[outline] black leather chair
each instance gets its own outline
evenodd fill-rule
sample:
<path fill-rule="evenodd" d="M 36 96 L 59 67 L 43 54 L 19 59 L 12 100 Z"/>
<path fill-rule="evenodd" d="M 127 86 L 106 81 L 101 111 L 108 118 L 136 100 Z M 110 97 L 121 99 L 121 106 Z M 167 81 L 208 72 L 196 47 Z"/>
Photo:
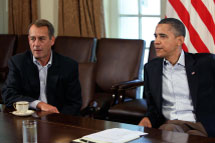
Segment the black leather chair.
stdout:
<path fill-rule="evenodd" d="M 90 63 L 90 62 L 88 63 L 80 63 L 79 66 L 79 78 L 81 86 L 82 101 L 81 114 L 83 116 L 92 116 L 93 112 L 94 112 L 93 108 L 89 108 L 91 107 L 90 103 L 93 99 L 95 92 L 95 63 Z"/>
<path fill-rule="evenodd" d="M 8 71 L 8 69 L 7 64 L 10 57 L 12 56 L 16 41 L 16 35 L 4 34 L 0 34 L 0 92 L 1 90 L 1 89 L 6 78 Z M 0 103 L 2 103 L 2 101 L 0 98 Z M 1 91 L 0 94 L 1 96 Z"/>
<path fill-rule="evenodd" d="M 54 50 L 59 53 L 65 56 L 67 56 L 75 60 L 79 63 L 93 62 L 95 61 L 95 57 L 96 43 L 97 39 L 95 38 L 80 37 L 64 36 L 58 36 L 56 39 L 55 43 L 53 47 Z"/>
<path fill-rule="evenodd" d="M 141 80 L 142 76 L 140 73 L 143 69 L 143 63 L 142 63 L 144 55 L 145 42 L 142 40 L 115 39 L 114 39 L 105 38 L 98 40 L 98 45 L 96 54 L 97 58 L 96 66 L 95 79 L 95 83 L 96 85 L 94 98 L 91 104 L 95 107 L 95 111 L 94 117 L 100 119 L 107 119 L 108 109 L 117 102 L 118 98 L 115 92 L 119 84 L 126 81 L 138 80 L 137 79 Z M 129 98 L 136 98 L 136 89 L 135 92 L 129 93 Z"/>
<path fill-rule="evenodd" d="M 149 51 L 148 61 L 150 61 L 155 58 L 157 57 L 156 52 L 154 45 L 154 41 L 151 41 Z"/>
<path fill-rule="evenodd" d="M 138 124 L 143 117 L 147 109 L 147 107 L 145 99 L 136 99 L 125 102 L 124 100 L 121 100 L 121 103 L 117 104 L 109 109 L 108 114 L 109 120 L 114 121 L 127 123 L 134 124 Z M 144 81 L 133 81 L 135 82 L 130 82 L 120 86 L 119 88 L 118 86 L 118 92 L 119 96 L 121 99 L 125 99 L 126 94 L 125 93 L 126 91 L 131 90 L 144 85 Z M 152 41 L 150 45 L 148 61 L 149 61 L 156 57 L 156 54 L 154 45 L 154 41 Z"/>
<path fill-rule="evenodd" d="M 81 86 L 82 98 L 81 116 L 92 116 L 93 110 L 93 108 L 91 108 L 90 103 L 92 101 L 95 91 L 94 93 L 95 87 L 95 68 L 96 64 L 94 63 L 96 59 L 95 54 L 97 39 L 95 38 L 82 37 L 62 36 L 58 36 L 55 41 L 53 48 L 56 52 L 60 54 L 71 58 L 75 60 L 79 63 L 79 78 Z"/>
<path fill-rule="evenodd" d="M 30 48 L 28 40 L 28 35 L 26 34 L 24 35 L 17 35 L 17 40 L 16 45 L 14 51 L 13 55 L 14 54 L 15 55 L 16 54 L 25 52 L 26 50 L 30 50 Z"/>

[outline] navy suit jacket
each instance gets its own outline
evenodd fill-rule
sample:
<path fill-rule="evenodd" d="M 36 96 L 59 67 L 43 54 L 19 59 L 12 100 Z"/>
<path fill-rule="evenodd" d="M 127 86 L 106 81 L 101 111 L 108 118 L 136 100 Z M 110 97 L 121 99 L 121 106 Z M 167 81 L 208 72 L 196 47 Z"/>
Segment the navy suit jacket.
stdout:
<path fill-rule="evenodd" d="M 211 54 L 201 53 L 202 54 L 197 54 L 185 53 L 185 65 L 189 88 L 194 108 L 194 112 L 198 121 L 202 123 L 206 130 L 209 136 L 215 136 L 215 55 Z M 166 120 L 162 113 L 162 80 L 163 62 L 163 58 L 156 58 L 151 61 L 145 65 L 144 70 L 144 97 L 147 101 L 148 109 L 146 115 L 151 121 L 153 127 L 157 128 L 166 121 Z"/>
<path fill-rule="evenodd" d="M 78 64 L 73 60 L 67 57 L 62 56 L 54 52 L 53 53 L 52 65 L 48 69 L 46 89 L 47 101 L 50 105 L 56 106 L 60 113 L 71 114 L 78 114 L 82 103 L 81 93 L 81 89 L 79 81 L 78 68 Z M 33 57 L 32 52 L 28 51 L 27 52 L 13 56 L 8 63 L 9 71 L 7 79 L 3 87 L 2 92 L 2 96 L 4 103 L 8 106 L 12 106 L 13 103 L 17 101 L 27 101 L 31 102 L 38 99 L 40 95 L 40 87 L 39 74 L 37 66 L 33 62 Z"/>

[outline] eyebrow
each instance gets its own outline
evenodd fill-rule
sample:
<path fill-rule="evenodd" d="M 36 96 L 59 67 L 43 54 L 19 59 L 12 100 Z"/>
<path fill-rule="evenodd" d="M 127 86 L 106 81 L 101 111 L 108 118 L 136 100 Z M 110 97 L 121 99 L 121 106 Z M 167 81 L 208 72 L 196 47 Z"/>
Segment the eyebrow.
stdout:
<path fill-rule="evenodd" d="M 167 34 L 161 33 L 156 34 L 155 32 L 154 36 L 158 36 L 156 35 L 163 36 L 167 36 Z"/>
<path fill-rule="evenodd" d="M 45 38 L 47 36 L 38 36 L 38 38 Z M 37 36 L 28 36 L 31 38 L 32 38 Z"/>

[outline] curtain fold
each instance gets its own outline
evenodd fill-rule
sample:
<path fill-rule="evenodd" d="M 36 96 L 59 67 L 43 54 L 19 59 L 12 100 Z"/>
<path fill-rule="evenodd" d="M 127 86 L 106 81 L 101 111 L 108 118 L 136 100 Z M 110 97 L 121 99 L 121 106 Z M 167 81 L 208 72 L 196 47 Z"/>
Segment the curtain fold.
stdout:
<path fill-rule="evenodd" d="M 37 0 L 9 0 L 8 6 L 9 8 L 9 18 L 8 33 L 11 34 L 28 34 L 28 28 L 29 24 L 36 20 L 38 18 L 37 9 Z"/>
<path fill-rule="evenodd" d="M 59 0 L 59 10 L 58 35 L 63 36 L 68 36 L 89 37 L 93 37 L 100 38 L 105 37 L 104 15 L 103 5 L 103 1 L 101 0 Z"/>

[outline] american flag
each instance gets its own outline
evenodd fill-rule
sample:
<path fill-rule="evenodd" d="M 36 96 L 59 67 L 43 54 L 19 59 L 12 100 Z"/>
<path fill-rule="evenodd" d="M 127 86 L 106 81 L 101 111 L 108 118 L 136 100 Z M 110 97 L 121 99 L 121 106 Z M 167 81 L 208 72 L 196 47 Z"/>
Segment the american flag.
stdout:
<path fill-rule="evenodd" d="M 186 28 L 186 33 L 185 42 L 183 46 L 183 48 L 186 52 L 195 53 L 215 53 L 215 0 L 169 0 L 167 1 L 166 10 L 166 17 L 170 17 L 180 19 L 184 24 Z"/>

